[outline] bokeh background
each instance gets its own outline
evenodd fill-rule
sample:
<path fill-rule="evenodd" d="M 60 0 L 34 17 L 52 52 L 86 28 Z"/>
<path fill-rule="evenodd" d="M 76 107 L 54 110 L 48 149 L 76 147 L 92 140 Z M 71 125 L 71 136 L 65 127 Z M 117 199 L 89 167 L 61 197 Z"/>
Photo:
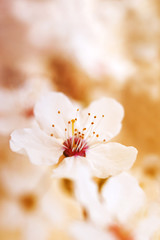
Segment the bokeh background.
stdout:
<path fill-rule="evenodd" d="M 106 96 L 115 98 L 124 106 L 125 112 L 122 130 L 115 140 L 125 145 L 137 147 L 139 153 L 136 163 L 131 171 L 137 178 L 140 184 L 147 194 L 150 200 L 160 200 L 160 194 L 159 184 L 160 180 L 160 0 L 154 0 L 33 0 L 0 0 L 0 240 L 51 240 L 72 239 L 67 230 L 70 223 L 75 220 L 82 219 L 83 215 L 79 205 L 74 199 L 71 182 L 65 179 L 60 181 L 51 179 L 49 168 L 33 166 L 28 159 L 12 152 L 9 147 L 9 140 L 11 132 L 17 128 L 29 127 L 34 118 L 33 108 L 36 101 L 49 91 L 61 91 L 74 100 L 86 107 L 93 100 Z"/>

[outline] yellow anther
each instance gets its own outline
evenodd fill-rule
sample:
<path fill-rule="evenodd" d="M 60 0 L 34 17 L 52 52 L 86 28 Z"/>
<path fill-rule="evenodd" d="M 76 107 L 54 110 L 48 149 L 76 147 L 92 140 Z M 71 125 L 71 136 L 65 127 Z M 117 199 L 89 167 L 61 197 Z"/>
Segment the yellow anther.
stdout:
<path fill-rule="evenodd" d="M 95 134 L 95 132 L 92 133 Z"/>
<path fill-rule="evenodd" d="M 53 133 L 51 133 L 50 136 L 53 136 Z"/>
<path fill-rule="evenodd" d="M 83 128 L 83 131 L 87 130 L 85 129 L 87 128 Z"/>
<path fill-rule="evenodd" d="M 97 137 L 99 137 L 98 133 L 96 136 Z"/>
<path fill-rule="evenodd" d="M 93 117 L 96 118 L 96 116 Z"/>
<path fill-rule="evenodd" d="M 103 142 L 106 142 L 106 139 L 104 139 Z"/>
<path fill-rule="evenodd" d="M 67 131 L 67 128 L 65 128 L 65 131 Z"/>
<path fill-rule="evenodd" d="M 72 124 L 72 136 L 74 136 L 74 126 L 75 120 L 73 119 L 71 120 Z"/>
<path fill-rule="evenodd" d="M 91 122 L 92 126 L 94 123 L 95 122 Z"/>
<path fill-rule="evenodd" d="M 75 118 L 75 121 L 77 121 L 77 118 Z"/>
<path fill-rule="evenodd" d="M 90 116 L 90 113 L 87 114 Z"/>
<path fill-rule="evenodd" d="M 80 134 L 81 134 L 81 132 L 77 132 Z"/>
<path fill-rule="evenodd" d="M 68 121 L 68 125 L 69 124 L 72 122 Z"/>
<path fill-rule="evenodd" d="M 60 114 L 60 111 L 58 111 L 58 114 Z"/>
<path fill-rule="evenodd" d="M 75 132 L 77 132 L 77 129 L 75 129 Z"/>
<path fill-rule="evenodd" d="M 79 109 L 76 110 L 79 111 Z"/>
<path fill-rule="evenodd" d="M 104 115 L 101 116 L 104 117 Z"/>
<path fill-rule="evenodd" d="M 55 127 L 54 123 L 53 125 L 52 123 L 52 127 Z"/>

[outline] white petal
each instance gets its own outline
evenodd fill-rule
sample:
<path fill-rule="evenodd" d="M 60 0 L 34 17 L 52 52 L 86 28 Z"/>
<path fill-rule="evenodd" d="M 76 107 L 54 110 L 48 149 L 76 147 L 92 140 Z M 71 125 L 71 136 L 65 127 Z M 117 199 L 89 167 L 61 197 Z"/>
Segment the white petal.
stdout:
<path fill-rule="evenodd" d="M 101 202 L 100 196 L 98 191 L 98 187 L 96 183 L 92 180 L 88 170 L 87 168 L 81 168 L 82 171 L 78 174 L 77 173 L 77 177 L 75 181 L 75 193 L 76 197 L 81 204 L 86 209 L 91 221 L 95 223 L 98 227 L 98 225 L 106 227 L 110 220 L 109 216 L 105 210 L 106 210 L 104 205 Z"/>
<path fill-rule="evenodd" d="M 49 224 L 47 224 L 47 220 L 46 222 L 44 216 L 41 216 L 41 213 L 37 213 L 39 214 L 32 214 L 30 218 L 27 218 L 24 224 L 23 223 L 22 239 L 25 240 L 31 240 L 33 239 L 44 240 L 48 239 L 51 231 Z"/>
<path fill-rule="evenodd" d="M 136 230 L 135 237 L 136 240 L 151 240 L 156 232 L 157 231 L 160 229 L 160 217 L 159 219 L 155 217 L 151 217 L 153 218 L 148 218 L 144 220 Z"/>
<path fill-rule="evenodd" d="M 112 215 L 114 217 L 120 221 L 122 223 L 127 223 L 127 222 L 131 216 L 132 218 L 140 209 L 144 204 L 145 202 L 145 195 L 142 189 L 140 188 L 136 179 L 127 173 L 124 172 L 115 177 L 111 177 L 104 186 L 102 190 L 102 194 L 107 206 L 108 210 Z"/>
<path fill-rule="evenodd" d="M 83 109 L 82 115 L 85 122 L 86 117 L 90 112 L 91 116 L 87 118 L 87 123 L 84 123 L 89 126 L 91 122 L 95 122 L 94 123 L 92 131 L 95 131 L 98 135 L 99 133 L 99 139 L 104 139 L 108 140 L 118 134 L 121 128 L 121 122 L 124 115 L 124 111 L 122 105 L 119 104 L 116 100 L 109 98 L 103 98 L 99 100 L 92 102 L 89 107 L 84 110 Z M 104 115 L 104 117 L 101 116 Z M 96 116 L 96 118 L 93 117 Z"/>
<path fill-rule="evenodd" d="M 158 201 L 156 204 L 156 202 L 154 203 L 150 203 L 148 210 L 148 214 L 144 218 L 139 221 L 139 223 L 134 232 L 134 236 L 136 240 L 142 240 L 159 239 L 158 237 L 160 233 L 160 209 Z M 156 232 L 158 235 L 157 237 L 153 238 L 155 234 Z"/>
<path fill-rule="evenodd" d="M 73 238 L 76 240 L 114 240 L 114 238 L 107 233 L 107 230 L 105 231 L 102 230 L 95 227 L 95 226 L 88 223 L 81 222 L 77 222 L 73 224 L 72 225 L 70 228 L 71 235 L 75 237 Z"/>
<path fill-rule="evenodd" d="M 88 150 L 86 157 L 90 164 L 92 171 L 93 175 L 101 178 L 105 178 L 111 175 L 114 175 L 126 170 L 130 169 L 136 159 L 137 154 L 137 150 L 133 147 L 127 147 L 118 143 L 110 142 L 111 143 L 101 144 L 94 148 Z"/>
<path fill-rule="evenodd" d="M 88 162 L 87 164 L 86 158 L 82 157 L 66 157 L 61 163 L 58 167 L 53 169 L 53 175 L 51 176 L 58 178 L 64 178 L 75 179 L 77 178 L 77 174 L 79 174 L 79 170 L 82 166 L 84 167 L 88 167 Z"/>
<path fill-rule="evenodd" d="M 18 129 L 20 130 L 15 130 L 11 135 L 10 146 L 13 151 L 16 152 L 28 155 L 28 158 L 29 156 L 31 162 L 38 165 L 39 164 L 43 164 L 50 165 L 54 164 L 58 162 L 59 158 L 63 153 L 63 151 L 61 145 L 54 137 L 50 137 L 44 133 L 44 132 L 39 129 Z"/>
<path fill-rule="evenodd" d="M 35 105 L 35 109 L 34 110 L 36 119 L 40 125 L 40 127 L 46 131 L 49 134 L 53 133 L 56 137 L 59 137 L 64 138 L 65 136 L 65 129 L 68 125 L 68 121 L 70 121 L 75 118 L 76 118 L 76 109 L 72 104 L 70 101 L 64 94 L 55 92 L 51 92 L 46 96 L 42 97 L 39 102 Z M 56 125 L 54 126 L 56 127 L 52 127 L 52 124 Z M 60 111 L 60 114 L 58 114 L 58 111 Z"/>
<path fill-rule="evenodd" d="M 95 184 L 91 178 L 87 168 L 81 168 L 82 171 L 78 173 L 75 183 L 76 189 L 75 187 L 75 192 L 79 201 L 85 206 L 88 207 L 90 205 L 99 203 L 98 192 L 98 188 L 96 184 Z M 91 203 L 92 201 L 92 204 L 89 204 Z"/>

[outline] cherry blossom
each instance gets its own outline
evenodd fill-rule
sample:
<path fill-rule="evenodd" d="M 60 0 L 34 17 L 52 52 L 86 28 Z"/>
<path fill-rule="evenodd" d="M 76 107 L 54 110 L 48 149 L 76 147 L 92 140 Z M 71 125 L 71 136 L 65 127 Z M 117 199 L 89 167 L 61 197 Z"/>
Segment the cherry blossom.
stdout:
<path fill-rule="evenodd" d="M 20 153 L 27 154 L 33 164 L 38 164 L 53 165 L 53 176 L 58 177 L 62 177 L 75 178 L 78 167 L 83 165 L 89 168 L 93 176 L 104 178 L 111 175 L 114 175 L 124 170 L 128 170 L 133 164 L 136 158 L 137 150 L 133 147 L 127 147 L 115 142 L 110 142 L 111 139 L 118 134 L 121 128 L 121 122 L 124 114 L 122 106 L 118 102 L 113 99 L 105 97 L 93 102 L 86 108 L 82 110 L 71 103 L 71 102 L 63 93 L 52 92 L 41 98 L 37 103 L 34 110 L 35 118 L 37 123 L 34 128 L 30 128 L 15 130 L 11 135 L 10 145 L 12 150 Z"/>
<path fill-rule="evenodd" d="M 83 179 L 82 176 L 82 172 L 76 180 L 76 194 L 77 198 L 87 213 L 88 217 L 87 221 L 79 222 L 74 223 L 71 227 L 71 232 L 76 240 L 84 240 L 91 237 L 94 240 L 98 239 L 111 240 L 147 240 L 154 239 L 154 235 L 158 233 L 157 232 L 160 226 L 160 212 L 156 211 L 160 208 L 154 203 L 153 203 L 148 207 L 145 195 L 143 191 L 139 186 L 137 180 L 126 172 L 124 172 L 116 176 L 111 177 L 104 185 L 100 194 L 98 191 L 97 185 L 93 182 L 87 172 L 83 170 Z"/>

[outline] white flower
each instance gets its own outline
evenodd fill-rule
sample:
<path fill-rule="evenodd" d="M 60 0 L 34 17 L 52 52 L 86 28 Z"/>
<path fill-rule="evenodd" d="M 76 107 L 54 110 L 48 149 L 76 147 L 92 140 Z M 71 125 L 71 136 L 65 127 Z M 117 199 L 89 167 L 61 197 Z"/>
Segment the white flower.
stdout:
<path fill-rule="evenodd" d="M 97 185 L 92 181 L 87 171 L 81 169 L 81 173 L 79 170 L 79 174 L 76 180 L 76 194 L 77 198 L 86 209 L 92 221 L 98 225 L 105 226 L 111 222 L 116 219 L 119 223 L 123 224 L 128 222 L 141 208 L 145 202 L 145 195 L 143 191 L 139 186 L 137 180 L 126 172 L 122 172 L 122 173 L 116 176 L 110 178 L 104 185 L 101 191 L 101 194 L 99 194 Z M 83 178 L 81 177 L 83 173 Z"/>
<path fill-rule="evenodd" d="M 94 182 L 89 178 L 86 173 L 82 175 L 77 178 L 76 185 L 76 194 L 77 198 L 85 208 L 88 214 L 90 221 L 84 222 L 78 222 L 74 223 L 71 227 L 71 232 L 75 238 L 75 239 L 79 240 L 79 239 L 83 240 L 87 239 L 86 236 L 93 236 L 92 240 L 100 239 L 109 240 L 147 240 L 154 239 L 153 237 L 156 232 L 160 226 L 160 214 L 153 210 L 159 210 L 159 208 L 152 209 L 153 205 L 147 207 L 145 195 L 143 191 L 138 185 L 138 183 L 135 178 L 125 172 L 118 175 L 110 178 L 103 186 L 101 194 L 98 193 L 98 190 Z"/>
<path fill-rule="evenodd" d="M 0 171 L 2 187 L 5 191 L 5 194 L 1 193 L 0 210 L 1 214 L 0 221 L 0 236 L 3 231 L 11 234 L 15 231 L 20 233 L 20 239 L 27 240 L 35 240 L 33 239 L 44 240 L 51 239 L 56 231 L 67 235 L 67 231 L 66 229 L 69 223 L 74 219 L 81 219 L 80 211 L 75 203 L 66 197 L 60 190 L 58 180 L 54 179 L 51 183 L 48 168 L 43 168 L 33 165 L 28 165 L 24 157 L 24 161 L 19 164 L 20 158 L 17 159 L 15 154 L 11 153 L 12 158 L 5 159 L 7 163 L 2 165 Z"/>
<path fill-rule="evenodd" d="M 76 170 L 81 165 L 88 166 L 93 175 L 101 178 L 105 178 L 110 175 L 114 175 L 131 167 L 136 159 L 137 151 L 134 147 L 126 147 L 118 143 L 108 141 L 120 132 L 121 125 L 121 121 L 123 117 L 123 107 L 117 102 L 110 98 L 103 98 L 90 104 L 88 108 L 81 110 L 72 105 L 72 104 L 66 96 L 61 93 L 53 92 L 42 98 L 36 105 L 34 113 L 38 124 L 35 128 L 29 129 L 15 130 L 12 134 L 10 144 L 12 150 L 21 153 L 26 153 L 29 157 L 32 163 L 39 164 L 54 165 L 53 176 L 62 177 L 74 178 L 76 174 Z"/>
<path fill-rule="evenodd" d="M 38 78 L 36 77 L 32 78 L 28 78 L 22 81 L 21 85 L 13 89 L 6 88 L 2 87 L 0 89 L 0 101 L 6 103 L 0 105 L 0 134 L 5 135 L 10 135 L 10 134 L 13 130 L 17 128 L 21 128 L 26 126 L 28 127 L 32 125 L 34 117 L 33 109 L 34 105 L 38 98 L 47 92 L 48 92 L 51 87 L 48 79 L 41 77 Z M 12 77 L 14 76 L 10 76 L 8 77 Z"/>

